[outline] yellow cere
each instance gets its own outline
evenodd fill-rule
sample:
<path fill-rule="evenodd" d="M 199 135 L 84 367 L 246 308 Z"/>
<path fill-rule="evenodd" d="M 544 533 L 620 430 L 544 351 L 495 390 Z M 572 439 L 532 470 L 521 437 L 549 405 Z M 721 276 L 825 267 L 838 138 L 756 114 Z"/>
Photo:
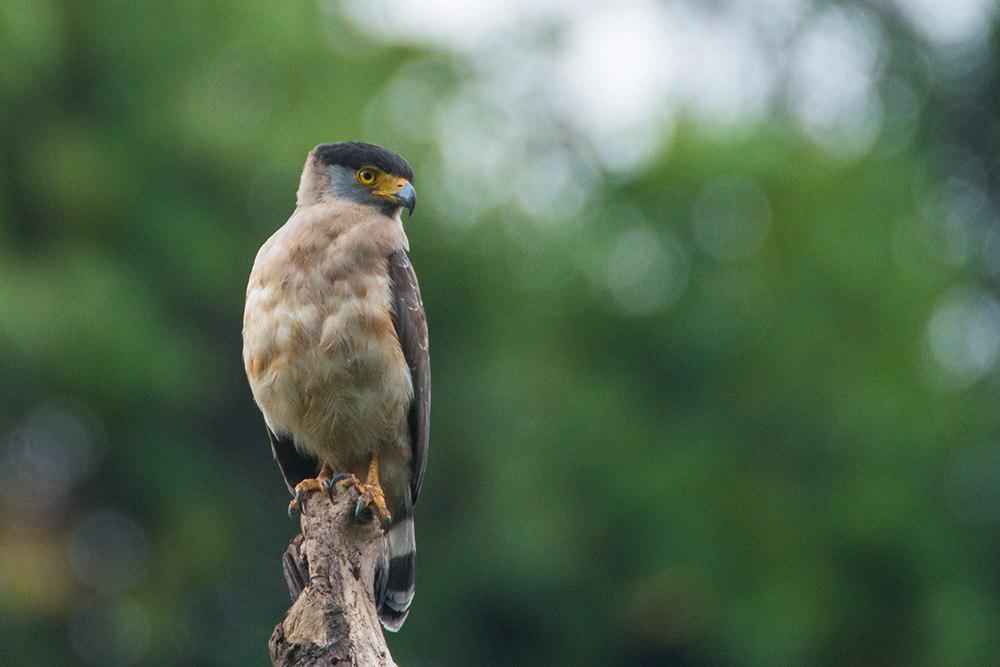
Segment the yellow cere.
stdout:
<path fill-rule="evenodd" d="M 385 196 L 394 196 L 407 185 L 408 181 L 407 179 L 390 175 L 375 167 L 367 166 L 358 170 L 357 175 L 358 181 L 364 185 L 372 188 L 373 194 Z"/>

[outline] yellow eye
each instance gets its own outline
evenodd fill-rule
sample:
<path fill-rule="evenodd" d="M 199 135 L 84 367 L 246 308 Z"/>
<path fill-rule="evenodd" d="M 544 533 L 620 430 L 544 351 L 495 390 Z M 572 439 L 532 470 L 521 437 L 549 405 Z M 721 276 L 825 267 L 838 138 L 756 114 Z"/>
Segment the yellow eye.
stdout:
<path fill-rule="evenodd" d="M 361 169 L 357 174 L 357 178 L 359 182 L 365 185 L 370 185 L 375 182 L 376 177 L 375 173 L 370 169 Z"/>

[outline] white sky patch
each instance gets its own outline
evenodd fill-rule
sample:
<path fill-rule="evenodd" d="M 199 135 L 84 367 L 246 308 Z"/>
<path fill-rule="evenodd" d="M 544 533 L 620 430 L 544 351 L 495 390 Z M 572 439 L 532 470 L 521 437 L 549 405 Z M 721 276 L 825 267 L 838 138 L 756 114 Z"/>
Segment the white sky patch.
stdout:
<path fill-rule="evenodd" d="M 809 0 L 724 0 L 717 3 L 641 0 L 623 3 L 594 0 L 485 0 L 471 4 L 437 0 L 350 0 L 338 6 L 318 0 L 386 44 L 419 44 L 459 55 L 458 60 L 432 59 L 407 64 L 372 100 L 371 118 L 389 118 L 396 130 L 415 141 L 433 140 L 439 145 L 441 170 L 489 175 L 483 185 L 491 201 L 471 201 L 456 190 L 447 205 L 467 225 L 496 206 L 515 205 L 530 218 L 544 223 L 570 219 L 580 198 L 604 173 L 639 173 L 668 152 L 679 116 L 690 117 L 703 131 L 724 132 L 765 121 L 777 106 L 790 110 L 793 124 L 811 141 L 831 154 L 853 159 L 872 151 L 893 152 L 907 145 L 919 120 L 920 103 L 904 83 L 887 81 L 882 69 L 886 45 L 878 16 L 869 4 L 822 6 Z M 997 0 L 893 0 L 896 7 L 938 44 L 978 39 L 994 12 Z M 552 174 L 551 188 L 525 181 L 525 174 Z M 411 100 L 406 114 L 383 112 L 401 98 Z"/>
<path fill-rule="evenodd" d="M 429 43 L 457 50 L 470 50 L 492 40 L 497 32 L 509 29 L 516 25 L 532 24 L 585 10 L 588 2 L 575 2 L 571 0 L 477 0 L 473 2 L 457 2 L 453 0 L 345 0 L 341 5 L 344 15 L 371 33 L 396 42 Z"/>
<path fill-rule="evenodd" d="M 464 54 L 471 66 L 458 96 L 442 99 L 440 104 L 468 104 L 473 96 L 495 111 L 498 142 L 547 145 L 553 131 L 572 134 L 569 142 L 584 141 L 604 169 L 620 173 L 641 169 L 667 149 L 678 114 L 688 112 L 708 130 L 758 123 L 769 114 L 778 93 L 790 75 L 788 100 L 807 136 L 832 150 L 853 153 L 866 151 L 879 131 L 882 111 L 874 87 L 881 35 L 861 10 L 828 9 L 812 16 L 807 0 L 734 0 L 711 7 L 691 3 L 638 0 L 628 3 L 558 0 L 487 0 L 475 3 L 456 3 L 437 0 L 352 0 L 342 5 L 345 17 L 385 42 L 421 43 Z M 804 21 L 807 33 L 793 43 Z"/>
<path fill-rule="evenodd" d="M 626 138 L 673 126 L 664 116 L 688 107 L 710 127 L 755 122 L 767 112 L 786 75 L 791 92 L 788 100 L 808 136 L 833 149 L 847 144 L 851 152 L 864 150 L 878 131 L 882 110 L 873 89 L 882 37 L 866 6 L 816 8 L 806 0 L 730 0 L 711 7 L 699 3 L 636 1 L 623 4 L 593 0 L 484 0 L 470 4 L 441 0 L 349 0 L 341 5 L 344 16 L 385 42 L 426 44 L 466 54 L 481 74 L 513 83 L 517 77 L 498 76 L 495 70 L 542 67 L 561 120 L 576 126 L 600 147 L 619 132 Z M 897 9 L 935 44 L 982 41 L 996 12 L 997 0 L 893 0 Z M 555 66 L 532 60 L 540 56 Z"/>
<path fill-rule="evenodd" d="M 780 41 L 791 36 L 794 30 L 807 11 L 813 4 L 813 0 L 732 0 L 724 4 L 735 18 L 739 19 L 742 23 L 755 25 L 772 40 Z"/>
<path fill-rule="evenodd" d="M 870 18 L 861 12 L 834 8 L 815 16 L 798 40 L 792 59 L 793 64 L 789 84 L 788 101 L 806 135 L 833 152 L 864 153 L 877 137 L 881 122 L 881 106 L 875 91 L 876 65 L 882 40 L 878 30 Z"/>
<path fill-rule="evenodd" d="M 895 4 L 910 21 L 930 40 L 942 45 L 950 45 L 971 41 L 978 42 L 983 41 L 988 37 L 991 23 L 996 14 L 997 0 L 895 0 Z"/>
<path fill-rule="evenodd" d="M 342 5 L 344 13 L 352 20 L 369 31 L 397 42 L 432 42 L 460 49 L 466 49 L 473 46 L 492 31 L 503 27 L 514 19 L 520 11 L 516 2 L 504 2 L 500 0 L 481 0 L 477 2 L 452 2 L 445 0 L 346 0 Z"/>
<path fill-rule="evenodd" d="M 682 25 L 685 29 L 677 35 L 683 56 L 677 84 L 681 100 L 708 126 L 726 129 L 738 124 L 757 122 L 767 111 L 783 66 L 780 57 L 766 45 L 767 40 L 755 26 L 752 19 L 737 6 L 722 15 L 688 14 Z M 773 25 L 778 32 L 783 32 L 786 25 Z M 769 16 L 766 12 L 757 16 Z"/>
<path fill-rule="evenodd" d="M 944 298 L 931 318 L 928 326 L 927 341 L 934 383 L 940 388 L 949 391 L 964 389 L 983 377 L 994 365 L 1000 352 L 1000 305 L 991 296 L 980 290 L 970 288 L 956 290 Z"/>
<path fill-rule="evenodd" d="M 665 109 L 674 80 L 677 57 L 673 50 L 679 36 L 661 5 L 644 2 L 624 7 L 606 7 L 590 13 L 583 13 L 572 23 L 558 59 L 556 85 L 561 89 L 565 112 L 576 111 L 575 122 L 587 128 L 611 132 L 647 123 Z"/>
<path fill-rule="evenodd" d="M 470 96 L 482 96 L 490 107 L 508 107 L 504 121 L 515 125 L 503 139 L 572 128 L 607 169 L 626 172 L 647 163 L 667 146 L 678 108 L 689 104 L 716 124 L 726 125 L 763 114 L 774 82 L 768 71 L 769 60 L 754 43 L 754 34 L 737 11 L 722 17 L 676 3 L 666 4 L 649 1 L 621 4 L 559 0 L 469 3 L 463 6 L 426 0 L 407 2 L 383 0 L 376 3 L 347 2 L 343 13 L 363 29 L 387 41 L 425 43 L 468 54 L 472 73 L 457 103 L 465 104 Z M 769 5 L 784 9 L 798 0 L 773 0 Z"/>

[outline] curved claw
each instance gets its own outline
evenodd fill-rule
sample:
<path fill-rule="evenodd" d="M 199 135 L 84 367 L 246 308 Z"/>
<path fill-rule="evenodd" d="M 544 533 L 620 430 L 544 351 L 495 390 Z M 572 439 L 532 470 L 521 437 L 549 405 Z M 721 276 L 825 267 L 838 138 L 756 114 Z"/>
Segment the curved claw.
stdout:
<path fill-rule="evenodd" d="M 372 518 L 371 512 L 369 510 L 369 501 L 363 496 L 358 499 L 355 511 L 355 519 L 361 523 L 369 523 Z"/>
<path fill-rule="evenodd" d="M 289 517 L 292 517 L 292 512 L 296 510 L 300 512 L 304 511 L 305 496 L 310 492 L 316 490 L 327 490 L 326 482 L 326 478 L 310 478 L 303 480 L 297 484 L 293 490 L 293 499 L 289 504 Z"/>
<path fill-rule="evenodd" d="M 339 473 L 334 476 L 329 482 L 331 487 L 335 484 L 339 483 L 339 482 L 353 477 L 353 475 L 348 473 Z"/>
<path fill-rule="evenodd" d="M 385 506 L 381 492 L 373 493 L 369 487 L 365 489 L 358 499 L 355 511 L 355 520 L 361 523 L 371 523 L 373 515 L 377 516 L 383 529 L 387 529 L 391 524 L 392 517 Z"/>
<path fill-rule="evenodd" d="M 290 519 L 293 518 L 293 513 L 297 511 L 301 512 L 302 507 L 301 500 L 301 491 L 297 490 L 296 489 L 295 496 L 288 506 L 288 516 Z"/>

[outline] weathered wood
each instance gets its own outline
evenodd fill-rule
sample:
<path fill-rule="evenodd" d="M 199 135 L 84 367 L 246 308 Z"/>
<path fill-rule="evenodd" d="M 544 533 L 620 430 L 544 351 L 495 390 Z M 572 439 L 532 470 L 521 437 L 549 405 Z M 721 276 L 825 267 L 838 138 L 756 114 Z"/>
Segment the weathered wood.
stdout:
<path fill-rule="evenodd" d="M 353 516 L 357 495 L 353 489 L 338 487 L 332 499 L 322 492 L 311 492 L 305 498 L 301 519 L 302 533 L 292 540 L 282 559 L 283 571 L 293 602 L 283 622 L 278 624 L 271 636 L 269 646 L 273 664 L 284 666 L 325 665 L 394 665 L 383 635 L 376 611 L 373 588 L 375 566 L 382 553 L 381 531 L 376 521 L 363 525 L 356 522 Z"/>

